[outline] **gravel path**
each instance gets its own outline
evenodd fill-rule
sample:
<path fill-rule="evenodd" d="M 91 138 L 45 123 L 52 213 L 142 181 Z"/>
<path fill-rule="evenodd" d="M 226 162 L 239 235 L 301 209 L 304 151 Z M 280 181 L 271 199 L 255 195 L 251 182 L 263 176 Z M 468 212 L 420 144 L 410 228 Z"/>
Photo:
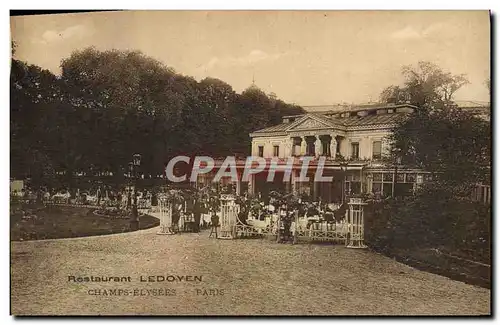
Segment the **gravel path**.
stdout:
<path fill-rule="evenodd" d="M 267 240 L 217 240 L 208 238 L 208 232 L 167 236 L 156 235 L 157 227 L 133 233 L 66 240 L 53 240 L 11 243 L 11 312 L 15 315 L 266 315 L 467 315 L 490 314 L 490 290 L 457 282 L 441 276 L 419 271 L 367 250 L 350 250 L 341 246 L 277 244 Z M 139 282 L 140 275 L 146 277 L 152 275 L 202 275 L 202 282 Z M 70 275 L 79 276 L 131 276 L 132 282 L 79 283 L 67 282 Z M 146 289 L 166 289 L 175 289 L 175 296 L 140 296 L 132 293 L 147 294 Z M 92 295 L 96 289 L 121 289 L 130 295 Z"/>

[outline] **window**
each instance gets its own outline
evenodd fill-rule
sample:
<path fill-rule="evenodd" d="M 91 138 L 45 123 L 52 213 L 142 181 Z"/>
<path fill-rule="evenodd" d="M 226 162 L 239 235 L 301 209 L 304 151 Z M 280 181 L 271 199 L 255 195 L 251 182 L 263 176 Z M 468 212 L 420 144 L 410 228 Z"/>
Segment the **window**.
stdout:
<path fill-rule="evenodd" d="M 388 197 L 392 195 L 392 188 L 393 174 L 391 173 L 373 173 L 372 176 L 372 193 L 375 194 L 381 195 L 383 197 Z"/>
<path fill-rule="evenodd" d="M 391 183 L 393 182 L 393 178 L 394 174 L 391 172 L 387 173 L 384 173 L 383 176 L 383 181 L 386 182 L 391 182 Z"/>
<path fill-rule="evenodd" d="M 293 156 L 297 156 L 301 154 L 301 139 L 299 138 L 293 138 L 292 155 Z"/>
<path fill-rule="evenodd" d="M 372 193 L 375 194 L 379 193 L 386 197 L 394 195 L 392 191 L 394 190 L 397 196 L 406 196 L 413 195 L 415 186 L 415 182 L 417 181 L 417 174 L 413 173 L 407 173 L 401 172 L 397 173 L 395 179 L 398 181 L 393 185 L 394 176 L 394 172 L 386 172 L 384 173 L 372 173 Z"/>
<path fill-rule="evenodd" d="M 395 187 L 396 195 L 399 196 L 409 196 L 413 195 L 415 186 L 416 178 L 416 174 L 414 173 L 398 173 L 397 176 L 397 184 L 396 182 Z"/>
<path fill-rule="evenodd" d="M 395 186 L 396 195 L 399 196 L 409 196 L 413 195 L 414 189 L 414 184 L 412 183 L 397 183 Z"/>
<path fill-rule="evenodd" d="M 279 155 L 279 147 L 280 146 L 277 145 L 273 146 L 273 153 L 274 157 L 278 157 Z"/>
<path fill-rule="evenodd" d="M 388 197 L 392 196 L 392 183 L 383 183 L 383 189 L 382 193 L 383 197 Z"/>
<path fill-rule="evenodd" d="M 350 185 L 350 194 L 361 194 L 361 182 L 352 181 Z"/>
<path fill-rule="evenodd" d="M 264 155 L 264 147 L 262 146 L 258 146 L 258 155 L 259 157 L 263 157 Z"/>
<path fill-rule="evenodd" d="M 351 158 L 356 159 L 360 158 L 359 157 L 359 144 L 358 142 L 355 142 L 351 143 Z"/>
<path fill-rule="evenodd" d="M 372 158 L 375 159 L 381 159 L 382 155 L 382 142 L 380 141 L 374 141 L 373 143 L 372 154 Z"/>
<path fill-rule="evenodd" d="M 373 183 L 372 186 L 372 193 L 377 194 L 381 194 L 382 192 L 382 183 Z"/>
<path fill-rule="evenodd" d="M 373 173 L 372 176 L 372 193 L 382 195 L 384 191 L 383 190 L 383 174 L 381 173 Z"/>
<path fill-rule="evenodd" d="M 373 175 L 372 173 L 373 181 L 376 182 L 382 182 L 382 174 L 380 173 L 374 173 Z"/>
<path fill-rule="evenodd" d="M 361 179 L 360 175 L 359 175 L 353 174 L 355 175 L 349 175 L 346 179 L 345 187 L 346 191 L 346 195 L 361 194 Z"/>

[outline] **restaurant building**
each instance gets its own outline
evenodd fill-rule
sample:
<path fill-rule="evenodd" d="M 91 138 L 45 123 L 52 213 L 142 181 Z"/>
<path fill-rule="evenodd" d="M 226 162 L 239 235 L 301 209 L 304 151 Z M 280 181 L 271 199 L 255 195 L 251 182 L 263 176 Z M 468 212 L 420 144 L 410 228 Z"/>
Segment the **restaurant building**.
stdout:
<path fill-rule="evenodd" d="M 251 177 L 248 182 L 242 182 L 241 178 L 245 165 L 245 159 L 236 161 L 239 178 L 237 183 L 225 178 L 216 186 L 232 185 L 234 193 L 241 194 L 247 192 L 254 195 L 258 194 L 266 197 L 270 191 L 277 190 L 307 196 L 316 201 L 342 203 L 348 195 L 369 194 L 385 197 L 396 195 L 412 195 L 422 183 L 432 182 L 432 175 L 420 169 L 410 168 L 390 159 L 391 148 L 389 138 L 398 121 L 414 111 L 418 107 L 402 104 L 382 104 L 323 106 L 304 107 L 307 112 L 303 115 L 283 116 L 281 124 L 250 132 L 251 144 L 251 156 L 262 157 L 270 164 L 272 160 L 277 160 L 280 165 L 285 165 L 290 157 L 294 159 L 293 168 L 290 179 L 283 181 L 284 172 L 276 171 L 273 183 L 267 181 L 268 169 Z M 457 106 L 463 109 L 469 109 L 489 121 L 489 104 L 467 102 Z M 321 156 L 325 159 L 322 176 L 331 176 L 334 180 L 326 182 L 317 182 L 314 178 Z M 308 174 L 309 180 L 304 182 L 299 179 L 303 157 L 310 157 Z M 215 173 L 199 175 L 197 187 L 208 185 Z M 485 191 L 481 186 L 481 201 L 489 202 L 491 196 L 490 189 L 488 185 Z M 221 165 L 222 160 L 216 164 Z"/>
<path fill-rule="evenodd" d="M 293 191 L 300 195 L 308 195 L 314 200 L 320 199 L 324 202 L 342 202 L 344 195 L 371 193 L 389 197 L 396 191 L 400 194 L 412 194 L 420 183 L 431 181 L 430 175 L 420 170 L 406 168 L 388 160 L 390 152 L 389 136 L 399 120 L 412 112 L 417 107 L 407 104 L 398 105 L 368 105 L 318 112 L 295 116 L 284 116 L 281 124 L 256 131 L 250 134 L 252 141 L 252 155 L 269 159 L 294 157 L 298 159 L 304 156 L 310 156 L 314 159 L 310 164 L 313 175 L 320 157 L 326 157 L 323 175 L 333 177 L 333 182 L 315 182 L 312 176 L 309 182 L 296 181 L 300 172 L 298 167 L 292 174 L 290 184 L 284 183 L 278 178 L 275 184 L 267 184 L 265 173 L 256 175 L 250 187 L 251 192 L 266 193 L 270 190 L 280 188 Z"/>
<path fill-rule="evenodd" d="M 298 195 L 306 196 L 315 201 L 342 203 L 348 195 L 367 193 L 390 196 L 397 190 L 399 195 L 412 194 L 421 183 L 431 181 L 430 174 L 420 170 L 407 168 L 387 160 L 391 149 L 388 137 L 397 121 L 413 111 L 417 107 L 407 104 L 398 105 L 370 105 L 350 107 L 283 117 L 281 124 L 254 131 L 250 135 L 251 141 L 251 155 L 264 158 L 270 166 L 270 161 L 276 160 L 283 165 L 292 157 L 294 161 L 290 179 L 283 180 L 284 172 L 278 170 L 272 182 L 267 182 L 268 170 L 252 175 L 248 182 L 242 182 L 241 178 L 232 184 L 235 193 L 241 194 L 245 192 L 267 196 L 270 191 L 277 190 L 284 192 L 293 192 Z M 321 157 L 325 159 L 322 175 L 334 179 L 327 182 L 317 182 L 314 177 Z M 309 157 L 308 181 L 301 181 L 299 177 L 301 170 L 303 157 Z M 199 175 L 197 187 L 208 185 L 214 174 Z M 243 173 L 245 161 L 236 161 L 239 176 Z M 223 179 L 221 183 L 227 186 L 231 180 Z"/>

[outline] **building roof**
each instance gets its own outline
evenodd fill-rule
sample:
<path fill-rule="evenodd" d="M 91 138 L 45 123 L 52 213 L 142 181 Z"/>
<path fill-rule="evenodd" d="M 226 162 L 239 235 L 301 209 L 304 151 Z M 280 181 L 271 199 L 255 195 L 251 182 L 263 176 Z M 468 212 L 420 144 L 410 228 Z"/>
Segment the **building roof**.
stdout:
<path fill-rule="evenodd" d="M 302 106 L 306 112 L 335 112 L 346 111 L 350 109 L 352 105 L 344 104 L 333 104 L 331 105 L 318 105 Z"/>
<path fill-rule="evenodd" d="M 369 102 L 371 103 L 354 104 L 350 104 L 342 103 L 344 104 L 321 105 L 317 105 L 301 106 L 306 112 L 315 113 L 330 113 L 351 112 L 355 111 L 375 109 L 382 108 L 387 108 L 388 106 L 397 107 L 405 107 L 410 105 L 404 103 L 400 104 L 388 104 L 377 102 Z"/>
<path fill-rule="evenodd" d="M 336 118 L 328 117 L 322 114 L 317 114 L 317 113 L 315 114 L 309 114 L 307 115 L 313 116 L 317 119 L 328 125 L 335 126 L 344 125 L 343 120 Z"/>
<path fill-rule="evenodd" d="M 282 132 L 286 130 L 290 125 L 290 123 L 282 123 L 280 124 L 262 129 L 254 131 L 253 133 L 261 133 L 278 132 Z"/>
<path fill-rule="evenodd" d="M 373 103 L 371 104 L 366 104 L 354 106 L 351 106 L 343 110 L 326 110 L 308 111 L 305 109 L 307 113 L 321 114 L 324 115 L 335 114 L 339 114 L 348 112 L 352 113 L 362 111 L 372 111 L 382 109 L 395 109 L 399 108 L 410 107 L 414 109 L 418 107 L 408 104 L 389 104 L 387 105 L 379 103 Z"/>
<path fill-rule="evenodd" d="M 357 105 L 342 104 L 330 105 L 323 105 L 301 106 L 306 110 L 306 114 L 300 115 L 296 115 L 284 116 L 283 119 L 295 119 L 291 122 L 283 123 L 252 132 L 252 134 L 260 134 L 269 133 L 278 135 L 283 134 L 305 121 L 307 116 L 324 124 L 326 128 L 331 127 L 347 128 L 368 126 L 375 125 L 390 125 L 394 124 L 402 117 L 406 115 L 405 113 L 396 113 L 372 114 L 377 110 L 391 109 L 408 108 L 415 109 L 415 106 L 408 104 L 392 104 L 386 105 L 379 103 L 368 103 Z M 489 102 L 479 101 L 454 101 L 459 107 L 465 109 L 473 109 L 488 112 L 491 106 Z M 365 116 L 360 116 L 354 113 L 363 111 L 373 112 Z M 341 113 L 347 113 L 355 116 L 340 117 Z"/>
<path fill-rule="evenodd" d="M 383 125 L 385 126 L 394 124 L 401 118 L 407 114 L 400 113 L 398 109 L 403 111 L 407 108 L 415 109 L 415 106 L 408 104 L 392 104 L 386 105 L 379 103 L 367 103 L 369 104 L 351 105 L 346 104 L 328 105 L 302 106 L 306 110 L 306 114 L 300 115 L 284 116 L 283 119 L 294 119 L 294 121 L 283 123 L 255 131 L 251 134 L 260 134 L 269 133 L 278 135 L 283 134 L 305 121 L 307 116 L 324 124 L 326 128 L 331 127 L 337 127 L 345 129 L 356 127 Z M 490 107 L 490 102 L 474 101 L 455 101 L 459 108 L 489 111 Z M 374 114 L 377 110 L 393 109 L 398 112 L 378 114 Z M 364 111 L 372 113 L 365 116 L 355 113 Z M 355 116 L 340 117 L 344 113 Z"/>
<path fill-rule="evenodd" d="M 392 124 L 397 122 L 401 118 L 403 114 L 397 113 L 393 113 L 389 114 L 375 115 L 370 115 L 362 117 L 357 116 L 353 117 L 349 117 L 338 120 L 343 122 L 344 125 L 349 126 L 373 125 L 388 124 Z"/>
<path fill-rule="evenodd" d="M 354 116 L 341 118 L 333 117 L 327 117 L 326 115 L 317 113 L 309 113 L 307 114 L 293 117 L 297 117 L 296 121 L 287 123 L 283 123 L 273 126 L 258 130 L 253 132 L 254 134 L 267 133 L 284 133 L 289 129 L 293 129 L 295 125 L 299 124 L 304 120 L 303 118 L 307 116 L 311 117 L 322 122 L 328 126 L 335 127 L 341 127 L 343 128 L 361 126 L 394 124 L 404 115 L 400 113 L 389 113 L 376 115 L 358 116 Z"/>
<path fill-rule="evenodd" d="M 461 108 L 490 108 L 490 102 L 484 101 L 469 101 L 457 100 L 459 101 L 454 101 L 460 109 Z"/>
<path fill-rule="evenodd" d="M 370 109 L 374 109 L 378 108 L 387 107 L 388 105 L 381 103 L 370 102 L 372 103 L 356 104 L 342 104 L 320 105 L 310 105 L 302 106 L 306 112 L 317 113 L 335 113 L 351 111 L 356 111 Z M 486 101 L 455 100 L 454 102 L 461 108 L 467 108 L 490 107 L 490 102 Z M 392 106 L 406 106 L 409 104 L 397 104 Z"/>

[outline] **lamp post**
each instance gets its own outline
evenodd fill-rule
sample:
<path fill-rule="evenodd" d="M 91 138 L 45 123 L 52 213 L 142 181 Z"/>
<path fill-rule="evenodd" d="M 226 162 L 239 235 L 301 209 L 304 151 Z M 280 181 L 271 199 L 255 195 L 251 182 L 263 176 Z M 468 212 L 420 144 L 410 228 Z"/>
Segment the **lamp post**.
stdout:
<path fill-rule="evenodd" d="M 340 162 L 340 167 L 343 173 L 343 178 L 342 187 L 342 202 L 340 203 L 344 204 L 345 202 L 345 194 L 346 190 L 345 187 L 347 170 L 348 162 L 344 161 Z"/>
<path fill-rule="evenodd" d="M 129 162 L 128 167 L 128 182 L 127 201 L 127 209 L 130 209 L 132 205 L 132 201 L 131 196 L 132 186 L 131 181 L 132 183 L 133 169 L 133 163 L 131 162 Z"/>
<path fill-rule="evenodd" d="M 134 154 L 133 156 L 133 160 L 129 165 L 131 169 L 131 174 L 133 175 L 134 181 L 134 195 L 130 225 L 130 231 L 134 231 L 139 229 L 139 219 L 137 205 L 137 198 L 138 172 L 137 174 L 141 161 L 141 155 L 139 154 Z"/>

